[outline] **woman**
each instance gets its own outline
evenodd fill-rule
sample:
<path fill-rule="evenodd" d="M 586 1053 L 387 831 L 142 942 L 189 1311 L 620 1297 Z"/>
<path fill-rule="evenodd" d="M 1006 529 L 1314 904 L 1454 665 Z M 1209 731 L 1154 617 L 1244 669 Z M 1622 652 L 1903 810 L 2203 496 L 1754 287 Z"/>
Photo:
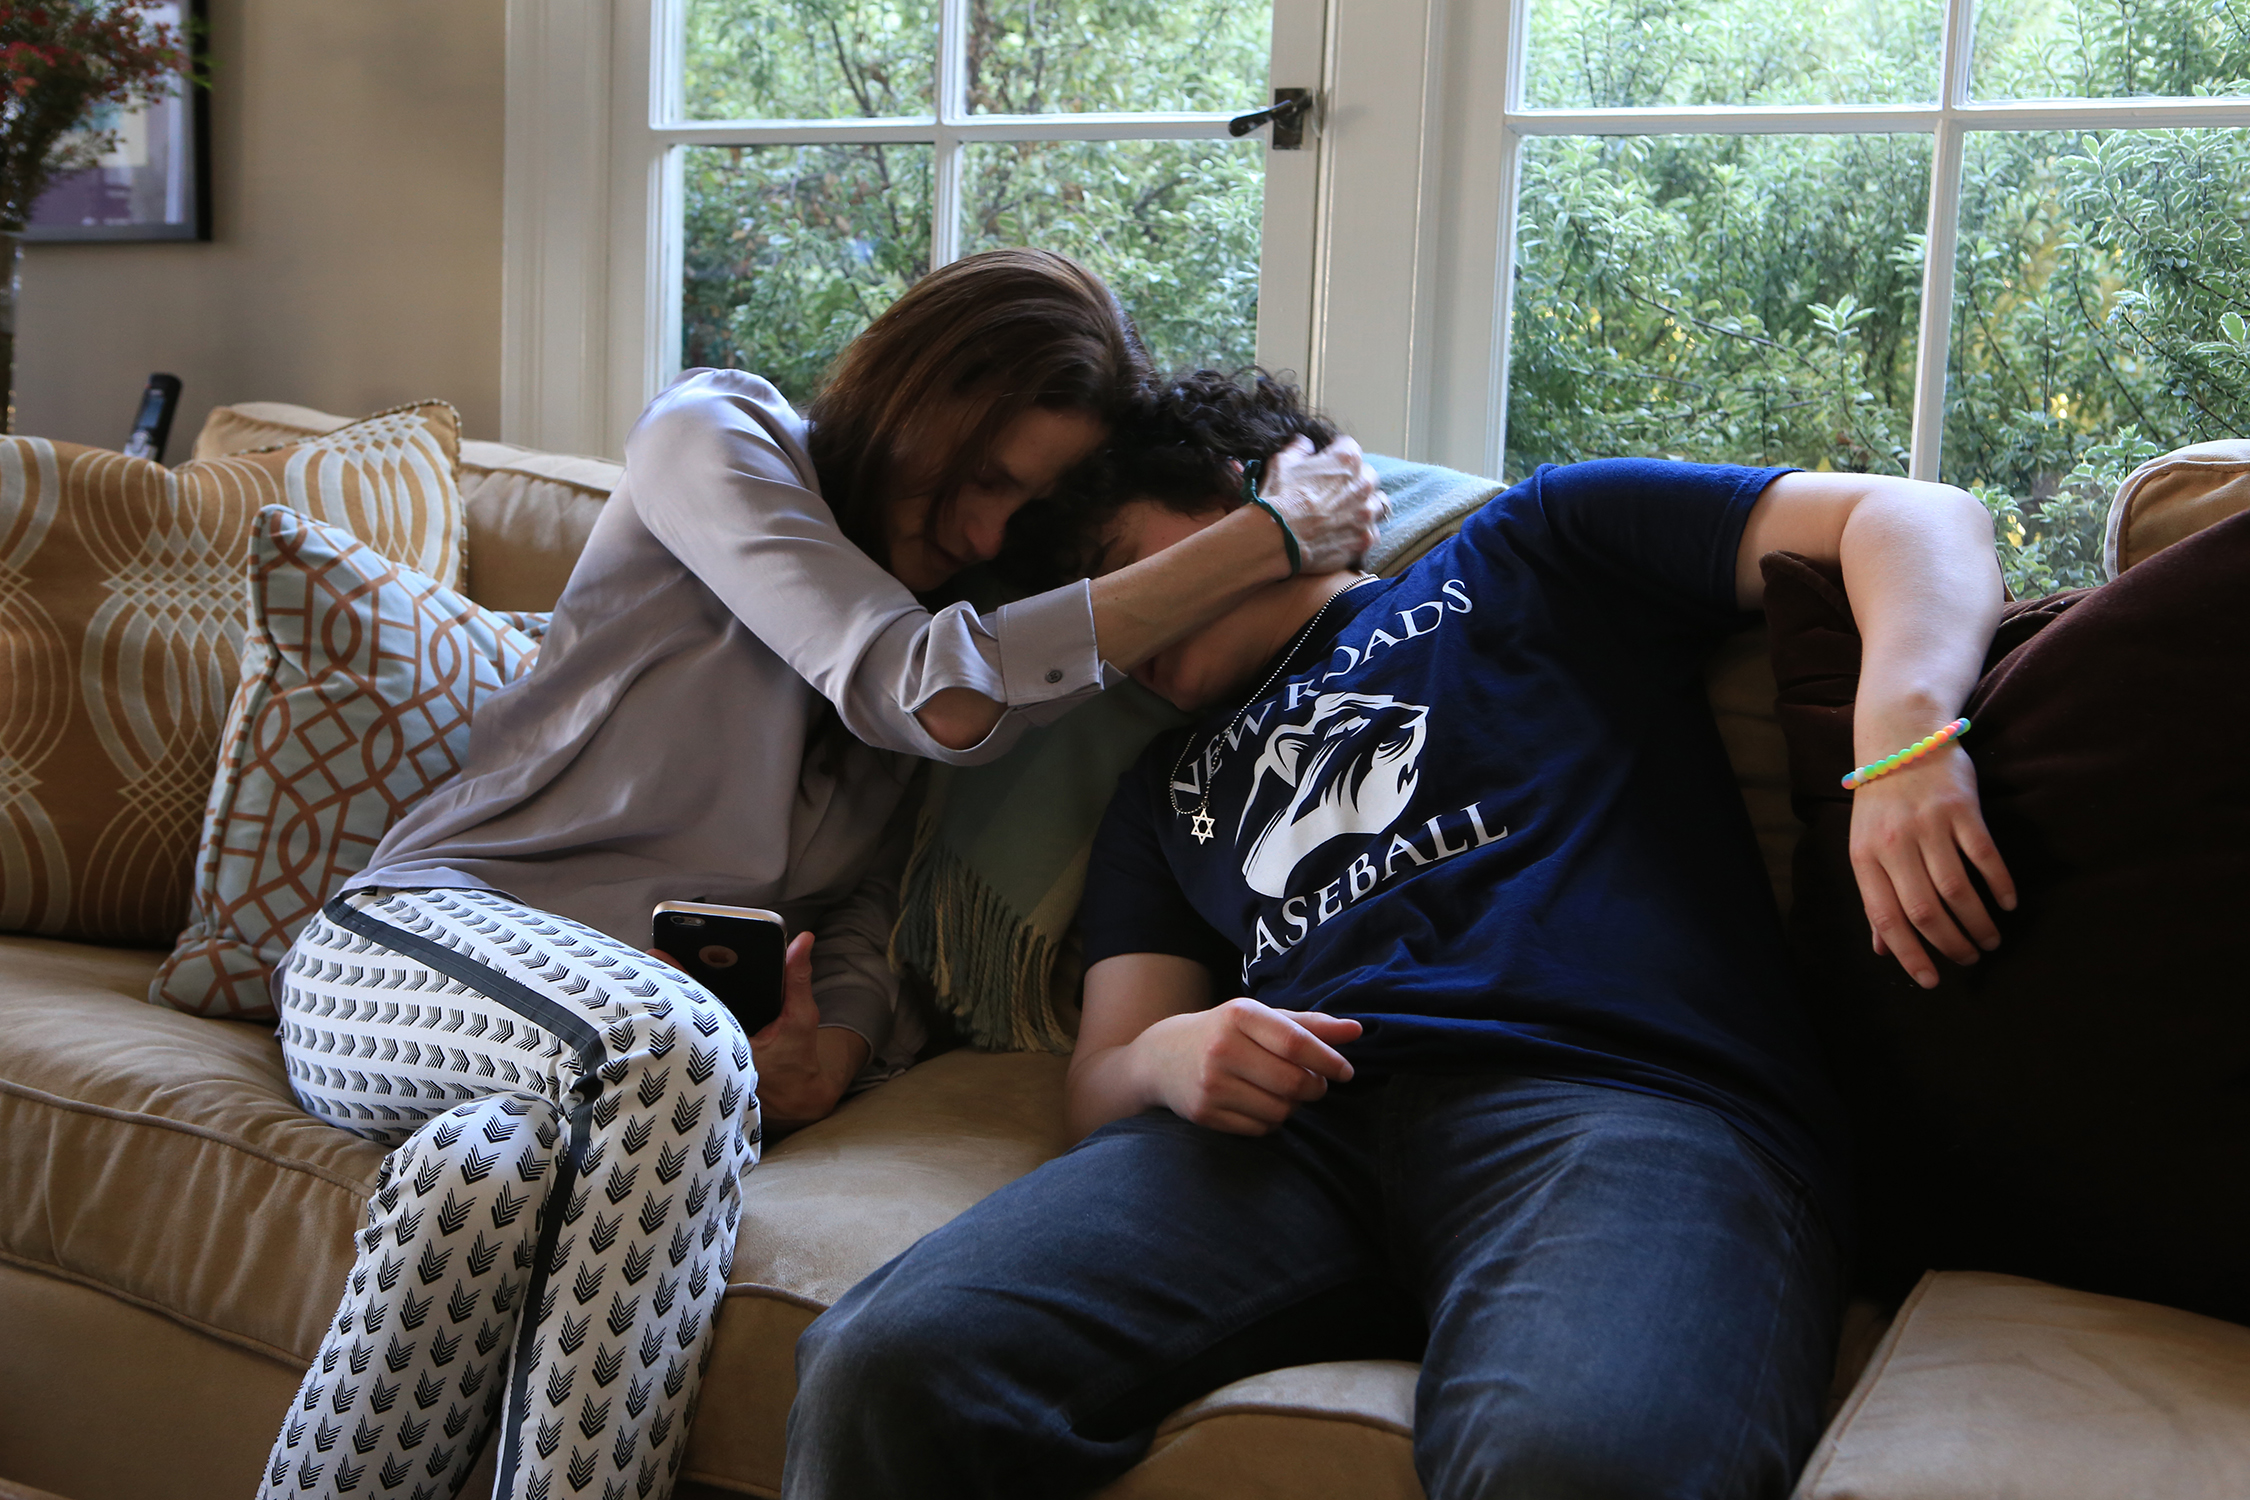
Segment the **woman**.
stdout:
<path fill-rule="evenodd" d="M 915 599 L 997 552 L 1009 517 L 1097 447 L 1150 374 L 1130 325 L 1100 280 L 1061 256 L 1012 249 L 969 258 L 926 276 L 843 353 L 807 424 L 764 381 L 736 372 L 694 371 L 654 401 L 626 442 L 626 468 L 557 607 L 536 671 L 479 710 L 464 773 L 393 828 L 362 873 L 308 925 L 275 978 L 285 1056 L 300 1103 L 321 1119 L 391 1145 L 341 1307 L 272 1452 L 267 1495 L 451 1496 L 504 1412 L 496 1492 L 504 1497 L 665 1494 L 676 1473 L 762 1123 L 820 1118 L 870 1060 L 900 1062 L 893 982 L 883 961 L 910 760 L 981 761 L 1290 568 L 1277 522 L 1260 512 L 1092 586 L 1082 581 L 982 617 L 961 604 L 930 613 Z M 653 905 L 670 898 L 778 908 L 793 926 L 785 1015 L 752 1040 L 708 993 L 642 952 Z M 1354 445 L 1287 454 L 1268 488 L 1309 569 L 1335 569 L 1365 547 L 1381 501 Z"/>

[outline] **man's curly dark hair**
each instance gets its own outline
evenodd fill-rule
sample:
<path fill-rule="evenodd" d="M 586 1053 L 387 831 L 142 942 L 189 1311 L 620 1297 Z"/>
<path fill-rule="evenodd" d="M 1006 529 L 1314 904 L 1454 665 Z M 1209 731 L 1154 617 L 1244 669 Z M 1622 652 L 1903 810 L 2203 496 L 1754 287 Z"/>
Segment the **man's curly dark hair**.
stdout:
<path fill-rule="evenodd" d="M 1317 451 L 1337 437 L 1336 426 L 1306 408 L 1300 388 L 1255 366 L 1231 373 L 1207 369 L 1177 375 L 1134 404 L 1120 419 L 1107 445 L 1067 476 L 1055 495 L 1020 510 L 1009 525 L 1006 547 L 997 565 L 1011 583 L 1040 590 L 1091 573 L 1104 535 L 1119 510 L 1129 502 L 1150 501 L 1189 516 L 1242 503 L 1236 461 L 1268 458 L 1299 436 L 1308 437 Z"/>

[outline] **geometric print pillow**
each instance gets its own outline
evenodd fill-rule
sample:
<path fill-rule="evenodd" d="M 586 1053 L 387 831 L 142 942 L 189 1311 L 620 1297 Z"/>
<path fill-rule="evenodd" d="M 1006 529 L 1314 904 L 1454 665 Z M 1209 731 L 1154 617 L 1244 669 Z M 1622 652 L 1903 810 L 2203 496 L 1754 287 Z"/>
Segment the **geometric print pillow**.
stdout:
<path fill-rule="evenodd" d="M 194 871 L 191 923 L 150 987 L 150 1002 L 218 1018 L 273 1019 L 268 977 L 305 923 L 368 858 L 392 824 L 464 763 L 472 715 L 483 700 L 530 669 L 549 617 L 489 611 L 423 574 L 392 562 L 345 531 L 277 506 L 260 510 L 253 529 L 249 628 L 240 685 L 229 712 Z"/>
<path fill-rule="evenodd" d="M 252 523 L 263 505 L 282 505 L 349 530 L 383 555 L 439 580 L 457 578 L 463 565 L 463 505 L 456 486 L 458 416 L 443 402 L 424 402 L 270 451 L 167 467 L 114 452 L 34 438 L 0 437 L 0 929 L 117 946 L 169 945 L 186 916 L 197 839 L 227 707 L 239 680 Z"/>

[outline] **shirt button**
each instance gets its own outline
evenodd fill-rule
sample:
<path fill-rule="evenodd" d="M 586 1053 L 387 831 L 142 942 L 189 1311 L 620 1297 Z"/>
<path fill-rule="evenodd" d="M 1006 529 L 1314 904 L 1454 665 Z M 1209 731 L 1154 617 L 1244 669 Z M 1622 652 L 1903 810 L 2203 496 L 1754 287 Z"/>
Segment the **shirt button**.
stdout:
<path fill-rule="evenodd" d="M 1045 675 L 1045 681 L 1050 684 L 1060 683 L 1064 676 L 1064 672 L 1059 668 L 1050 668 Z"/>

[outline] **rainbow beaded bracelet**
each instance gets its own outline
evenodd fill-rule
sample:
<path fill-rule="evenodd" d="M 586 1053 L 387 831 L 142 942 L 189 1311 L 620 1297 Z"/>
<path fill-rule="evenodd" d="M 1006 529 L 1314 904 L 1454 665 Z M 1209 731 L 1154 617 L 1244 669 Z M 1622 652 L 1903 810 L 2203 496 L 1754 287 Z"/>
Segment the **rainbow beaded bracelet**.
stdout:
<path fill-rule="evenodd" d="M 1868 782 L 1902 768 L 1943 745 L 1958 738 L 1970 729 L 1970 721 L 1964 717 L 1955 720 L 1917 742 L 1882 759 L 1854 770 L 1841 779 L 1842 788 L 1854 791 Z"/>

